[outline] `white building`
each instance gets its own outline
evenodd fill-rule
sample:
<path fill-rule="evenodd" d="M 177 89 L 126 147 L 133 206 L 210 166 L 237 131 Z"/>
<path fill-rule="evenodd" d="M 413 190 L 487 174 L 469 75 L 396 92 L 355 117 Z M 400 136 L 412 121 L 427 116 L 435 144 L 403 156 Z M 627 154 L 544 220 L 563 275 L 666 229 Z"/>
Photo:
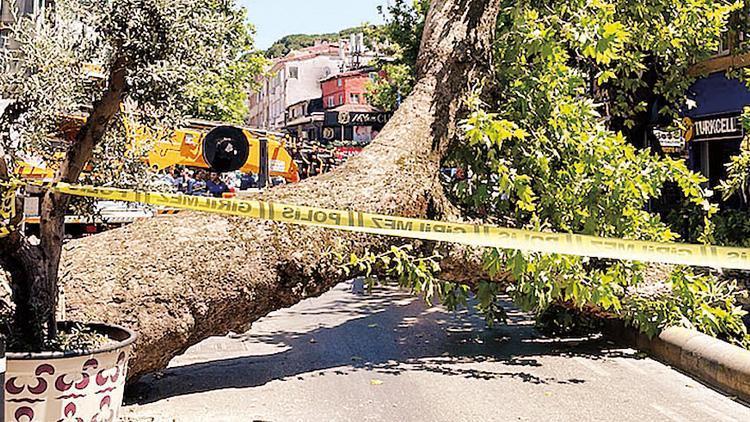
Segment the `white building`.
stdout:
<path fill-rule="evenodd" d="M 14 24 L 17 17 L 24 16 L 44 16 L 46 5 L 51 2 L 48 0 L 0 0 L 0 48 L 4 49 L 6 48 L 13 49 L 17 47 L 8 42 L 8 36 L 10 32 L 10 27 Z"/>
<path fill-rule="evenodd" d="M 274 60 L 272 67 L 268 70 L 268 76 L 261 78 L 259 91 L 249 94 L 249 115 L 247 119 L 248 125 L 264 129 L 279 130 L 285 126 L 286 120 L 285 112 L 288 107 L 299 102 L 318 98 L 322 96 L 320 81 L 332 75 L 348 70 L 352 65 L 352 58 L 348 56 L 348 42 L 341 42 L 338 46 L 324 41 L 314 46 L 291 52 L 282 58 Z M 359 56 L 356 60 L 364 66 L 374 58 L 374 54 L 368 52 Z"/>

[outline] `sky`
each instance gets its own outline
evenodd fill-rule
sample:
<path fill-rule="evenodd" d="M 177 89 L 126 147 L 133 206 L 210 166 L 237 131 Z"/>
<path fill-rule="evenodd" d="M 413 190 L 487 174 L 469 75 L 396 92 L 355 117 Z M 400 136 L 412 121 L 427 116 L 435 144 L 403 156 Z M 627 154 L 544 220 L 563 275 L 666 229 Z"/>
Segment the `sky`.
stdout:
<path fill-rule="evenodd" d="M 238 0 L 239 4 L 247 8 L 250 22 L 254 24 L 257 32 L 256 39 L 256 46 L 260 49 L 267 49 L 277 40 L 285 35 L 301 33 L 309 34 L 338 32 L 343 29 L 357 26 L 365 22 L 374 23 L 382 23 L 382 19 L 377 12 L 377 6 L 386 4 L 388 0 Z"/>

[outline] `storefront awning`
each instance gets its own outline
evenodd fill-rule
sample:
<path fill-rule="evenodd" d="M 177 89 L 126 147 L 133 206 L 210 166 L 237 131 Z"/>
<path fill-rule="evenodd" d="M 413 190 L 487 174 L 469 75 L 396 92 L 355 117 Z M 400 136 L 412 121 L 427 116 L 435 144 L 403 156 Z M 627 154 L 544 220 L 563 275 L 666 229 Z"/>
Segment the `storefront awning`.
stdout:
<path fill-rule="evenodd" d="M 697 80 L 688 91 L 688 98 L 695 102 L 696 107 L 684 111 L 684 115 L 691 118 L 700 118 L 706 116 L 713 116 L 725 114 L 740 114 L 746 105 L 750 105 L 750 90 L 739 80 L 726 77 L 725 73 L 719 72 Z"/>

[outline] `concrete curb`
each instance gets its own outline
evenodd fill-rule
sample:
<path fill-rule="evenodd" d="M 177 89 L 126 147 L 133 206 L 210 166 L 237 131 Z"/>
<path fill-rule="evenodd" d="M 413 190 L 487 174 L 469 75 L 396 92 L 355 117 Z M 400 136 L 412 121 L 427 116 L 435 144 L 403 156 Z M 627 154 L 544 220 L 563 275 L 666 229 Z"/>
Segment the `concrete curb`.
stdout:
<path fill-rule="evenodd" d="M 611 320 L 606 323 L 606 334 L 615 340 L 647 352 L 653 357 L 701 380 L 706 383 L 750 403 L 750 351 L 706 335 L 697 331 L 679 327 L 666 328 L 658 337 L 650 339 L 636 329 L 627 326 L 621 321 Z"/>

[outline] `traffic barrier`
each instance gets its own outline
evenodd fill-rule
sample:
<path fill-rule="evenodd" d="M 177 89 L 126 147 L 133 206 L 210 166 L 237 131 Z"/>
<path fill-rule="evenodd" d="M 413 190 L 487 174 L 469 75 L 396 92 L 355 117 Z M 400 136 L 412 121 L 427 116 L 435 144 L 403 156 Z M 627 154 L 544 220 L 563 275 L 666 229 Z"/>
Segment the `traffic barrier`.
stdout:
<path fill-rule="evenodd" d="M 157 210 L 157 215 L 172 215 L 177 214 L 181 211 L 180 210 L 174 209 L 161 209 Z"/>
<path fill-rule="evenodd" d="M 543 232 L 464 223 L 455 223 L 398 217 L 354 211 L 336 210 L 232 198 L 216 198 L 78 185 L 63 183 L 16 182 L 7 183 L 0 212 L 0 219 L 9 221 L 15 212 L 13 196 L 16 188 L 26 184 L 36 185 L 70 195 L 107 200 L 140 203 L 176 209 L 199 211 L 287 223 L 323 227 L 354 232 L 463 244 L 471 246 L 519 250 L 531 252 L 562 254 L 598 258 L 674 264 L 718 268 L 750 270 L 750 249 L 681 243 L 664 243 L 564 233 Z M 11 232 L 14 228 L 0 225 L 0 237 Z"/>

